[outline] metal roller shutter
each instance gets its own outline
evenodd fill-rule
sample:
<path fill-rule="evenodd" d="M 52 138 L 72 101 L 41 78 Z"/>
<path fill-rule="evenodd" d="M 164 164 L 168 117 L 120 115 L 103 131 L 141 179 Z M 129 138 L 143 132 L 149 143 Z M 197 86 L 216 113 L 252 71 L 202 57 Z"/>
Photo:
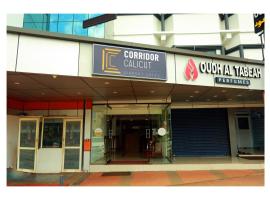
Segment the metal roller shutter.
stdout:
<path fill-rule="evenodd" d="M 227 116 L 227 110 L 225 109 L 172 109 L 172 114 L 171 118 L 172 122 L 172 140 L 173 154 L 176 156 L 223 156 L 230 155 L 230 148 L 228 127 Z"/>
<path fill-rule="evenodd" d="M 253 138 L 254 144 L 254 148 L 259 148 L 264 149 L 264 110 L 262 109 L 259 111 L 252 111 L 251 114 L 252 126 Z"/>

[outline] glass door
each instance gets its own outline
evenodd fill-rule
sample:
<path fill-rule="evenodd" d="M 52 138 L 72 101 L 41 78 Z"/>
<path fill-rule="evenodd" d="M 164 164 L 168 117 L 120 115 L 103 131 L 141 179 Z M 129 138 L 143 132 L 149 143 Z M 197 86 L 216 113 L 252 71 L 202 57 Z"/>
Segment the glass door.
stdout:
<path fill-rule="evenodd" d="M 38 144 L 39 121 L 39 118 L 34 118 L 28 119 L 30 118 L 26 118 L 24 119 L 20 119 L 19 130 L 18 148 L 17 159 L 17 170 L 20 171 L 30 172 L 34 172 L 36 168 L 36 155 Z"/>
<path fill-rule="evenodd" d="M 63 163 L 62 167 L 63 167 L 62 171 L 80 171 L 81 167 L 82 153 L 82 120 L 80 119 L 65 119 L 64 122 L 64 127 L 63 146 Z"/>
<path fill-rule="evenodd" d="M 164 123 L 165 121 L 164 127 L 166 131 L 166 156 L 171 163 L 173 160 L 172 143 L 172 139 L 171 122 L 171 107 L 169 103 L 164 109 L 163 113 Z"/>
<path fill-rule="evenodd" d="M 107 129 L 106 127 L 107 132 L 105 136 L 104 137 L 105 153 L 104 152 L 106 163 L 110 163 L 112 159 L 113 140 L 112 137 L 113 139 L 113 132 L 112 119 L 112 115 L 107 115 L 106 117 Z"/>

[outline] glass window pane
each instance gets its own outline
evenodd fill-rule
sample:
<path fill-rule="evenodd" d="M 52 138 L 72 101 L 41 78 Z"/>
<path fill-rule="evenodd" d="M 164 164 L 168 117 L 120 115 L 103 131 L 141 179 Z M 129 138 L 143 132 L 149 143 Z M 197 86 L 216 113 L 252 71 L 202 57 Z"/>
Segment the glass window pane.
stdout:
<path fill-rule="evenodd" d="M 76 121 L 72 122 L 67 122 L 66 125 L 66 131 L 65 146 L 78 146 L 79 148 L 80 144 L 80 123 L 79 121 Z"/>
<path fill-rule="evenodd" d="M 72 27 L 73 23 L 71 22 L 59 22 L 58 25 L 58 32 L 69 34 L 72 34 Z"/>
<path fill-rule="evenodd" d="M 57 22 L 58 20 L 58 14 L 50 14 L 49 17 L 49 21 L 52 22 Z"/>
<path fill-rule="evenodd" d="M 64 169 L 79 169 L 79 165 L 80 153 L 80 149 L 66 149 L 65 152 L 64 165 Z"/>
<path fill-rule="evenodd" d="M 35 150 L 29 150 L 21 149 L 20 151 L 19 168 L 24 169 L 34 169 L 34 164 L 35 154 Z"/>
<path fill-rule="evenodd" d="M 73 30 L 73 34 L 76 35 L 87 36 L 87 29 L 84 29 L 82 26 L 82 22 L 74 22 Z"/>
<path fill-rule="evenodd" d="M 43 22 L 43 14 L 25 14 L 24 17 L 24 22 Z"/>
<path fill-rule="evenodd" d="M 49 31 L 53 32 L 57 32 L 57 22 L 50 22 L 49 27 Z"/>
<path fill-rule="evenodd" d="M 24 23 L 24 28 L 26 28 L 38 30 L 43 30 L 43 23 Z"/>
<path fill-rule="evenodd" d="M 102 24 L 92 27 L 88 28 L 88 36 L 92 37 L 103 38 L 104 38 L 104 24 Z"/>
<path fill-rule="evenodd" d="M 23 147 L 35 147 L 36 129 L 36 121 L 23 121 L 21 122 L 20 139 L 20 146 Z"/>
<path fill-rule="evenodd" d="M 44 120 L 43 135 L 43 143 L 42 147 L 45 148 L 61 148 L 62 146 L 62 140 L 63 124 L 63 120 L 61 119 L 46 119 Z"/>
<path fill-rule="evenodd" d="M 248 118 L 238 118 L 238 125 L 239 129 L 249 129 L 249 122 Z"/>
<path fill-rule="evenodd" d="M 59 21 L 73 21 L 73 14 L 59 14 Z"/>
<path fill-rule="evenodd" d="M 81 21 L 82 22 L 84 20 L 88 19 L 88 14 L 74 14 L 74 21 Z"/>

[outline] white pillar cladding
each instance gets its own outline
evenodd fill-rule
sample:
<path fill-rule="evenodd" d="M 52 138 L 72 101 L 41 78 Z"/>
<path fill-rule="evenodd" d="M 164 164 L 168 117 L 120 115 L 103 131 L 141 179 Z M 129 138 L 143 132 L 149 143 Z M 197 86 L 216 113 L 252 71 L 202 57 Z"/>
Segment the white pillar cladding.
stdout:
<path fill-rule="evenodd" d="M 237 139 L 236 126 L 234 113 L 234 109 L 233 108 L 229 108 L 227 109 L 228 115 L 228 123 L 230 142 L 231 155 L 232 157 L 236 157 L 237 155 L 238 150 L 237 149 Z"/>
<path fill-rule="evenodd" d="M 91 111 L 90 109 L 85 111 L 85 116 L 84 133 L 84 140 L 89 139 L 90 139 L 91 131 Z M 89 171 L 90 159 L 90 151 L 84 151 L 83 154 L 83 171 Z"/>

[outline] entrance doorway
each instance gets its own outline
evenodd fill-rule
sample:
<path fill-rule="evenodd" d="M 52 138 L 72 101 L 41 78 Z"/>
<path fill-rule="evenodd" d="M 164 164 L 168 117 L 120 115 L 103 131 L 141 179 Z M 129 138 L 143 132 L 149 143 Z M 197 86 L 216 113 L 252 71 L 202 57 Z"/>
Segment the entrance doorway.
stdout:
<path fill-rule="evenodd" d="M 21 118 L 19 128 L 18 152 L 17 161 L 17 168 L 19 171 L 47 173 L 68 172 L 80 171 L 81 167 L 82 147 L 82 120 L 78 118 L 47 117 L 28 117 L 26 118 Z"/>
<path fill-rule="evenodd" d="M 237 139 L 238 143 L 237 141 L 238 149 L 239 153 L 245 153 L 250 151 L 253 147 L 253 137 L 252 132 L 251 121 L 249 113 L 237 113 L 236 116 L 236 121 Z"/>
<path fill-rule="evenodd" d="M 162 149 L 161 142 L 157 134 L 157 130 L 159 126 L 159 115 L 133 115 L 135 116 L 127 115 L 113 115 L 108 117 L 109 121 L 108 122 L 109 135 L 104 137 L 108 137 L 111 141 L 112 145 L 108 147 L 108 151 L 111 151 L 111 158 L 107 162 L 112 164 L 129 163 L 149 163 L 151 157 L 158 157 L 162 158 Z"/>
<path fill-rule="evenodd" d="M 93 127 L 91 158 L 91 164 L 135 164 L 158 163 L 169 163 L 172 159 L 172 150 L 170 114 L 170 108 L 169 104 L 135 104 L 129 105 L 101 105 L 93 106 Z"/>

